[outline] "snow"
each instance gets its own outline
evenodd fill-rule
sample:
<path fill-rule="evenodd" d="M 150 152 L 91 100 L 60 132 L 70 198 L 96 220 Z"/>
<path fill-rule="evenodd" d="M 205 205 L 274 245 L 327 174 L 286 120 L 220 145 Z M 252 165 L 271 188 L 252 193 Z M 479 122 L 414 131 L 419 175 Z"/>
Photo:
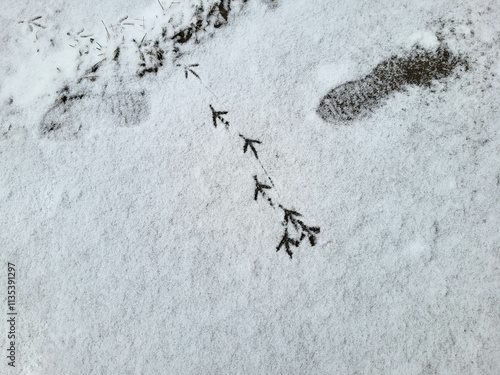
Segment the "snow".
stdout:
<path fill-rule="evenodd" d="M 175 53 L 172 37 L 195 22 L 198 11 L 206 18 L 215 0 L 169 2 L 163 1 L 40 2 L 6 0 L 0 19 L 0 228 L 0 259 L 16 264 L 19 315 L 16 370 L 2 358 L 2 373 L 35 374 L 423 374 L 500 374 L 499 253 L 500 204 L 499 71 L 500 6 L 494 1 L 304 1 L 233 1 L 227 24 L 217 29 L 209 22 Z M 315 112 L 321 98 L 334 86 L 366 76 L 380 61 L 418 45 L 431 51 L 441 43 L 468 59 L 470 68 L 426 87 L 409 87 L 388 97 L 371 115 L 343 124 L 325 123 Z M 284 248 L 275 252 L 284 232 L 283 213 L 278 204 L 301 213 L 304 224 L 321 229 L 314 247 L 305 238 L 290 259 Z M 275 207 L 270 207 L 262 195 L 254 202 L 255 177 L 272 188 L 265 190 Z M 142 51 L 145 67 L 155 67 L 158 48 L 165 52 L 161 67 L 140 77 Z M 244 147 L 240 134 L 257 141 L 258 160 Z M 228 130 L 219 118 L 215 129 L 210 104 L 229 124 Z M 2 324 L 1 344 L 7 349 L 7 323 Z"/>
<path fill-rule="evenodd" d="M 440 44 L 435 34 L 429 31 L 421 31 L 413 34 L 408 38 L 408 42 L 406 46 L 408 48 L 418 45 L 425 48 L 429 50 L 436 49 Z"/>

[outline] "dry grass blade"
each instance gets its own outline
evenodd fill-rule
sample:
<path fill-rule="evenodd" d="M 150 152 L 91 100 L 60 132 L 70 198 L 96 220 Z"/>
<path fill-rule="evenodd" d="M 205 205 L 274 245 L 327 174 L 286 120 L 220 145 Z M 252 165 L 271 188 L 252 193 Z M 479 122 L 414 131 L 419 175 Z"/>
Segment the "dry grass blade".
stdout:
<path fill-rule="evenodd" d="M 103 21 L 102 19 L 101 21 L 103 24 L 106 30 L 107 34 L 107 39 L 109 42 L 110 36 L 110 34 L 106 26 Z"/>

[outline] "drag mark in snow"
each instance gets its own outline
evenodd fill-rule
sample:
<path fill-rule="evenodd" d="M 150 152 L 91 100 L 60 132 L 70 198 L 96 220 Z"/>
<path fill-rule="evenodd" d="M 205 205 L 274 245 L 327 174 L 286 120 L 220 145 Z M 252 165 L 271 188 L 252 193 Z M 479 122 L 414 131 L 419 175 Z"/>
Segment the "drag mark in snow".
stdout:
<path fill-rule="evenodd" d="M 189 64 L 191 65 L 186 65 L 184 66 L 185 78 L 188 79 L 190 73 L 197 78 L 202 85 L 215 97 L 219 99 L 217 95 L 207 86 L 204 84 L 201 78 L 193 69 L 195 67 L 199 66 L 199 64 Z M 177 64 L 178 67 L 182 66 L 181 64 Z"/>

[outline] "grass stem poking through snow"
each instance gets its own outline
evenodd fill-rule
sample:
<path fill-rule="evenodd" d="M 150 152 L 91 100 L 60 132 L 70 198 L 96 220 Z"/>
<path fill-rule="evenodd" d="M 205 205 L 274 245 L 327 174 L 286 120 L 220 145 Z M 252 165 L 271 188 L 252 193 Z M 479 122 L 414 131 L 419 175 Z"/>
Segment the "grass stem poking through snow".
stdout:
<path fill-rule="evenodd" d="M 110 34 L 106 26 L 107 25 L 105 25 L 103 20 L 100 21 L 103 23 L 103 24 L 106 30 L 107 36 L 107 37 L 108 42 L 110 38 Z"/>

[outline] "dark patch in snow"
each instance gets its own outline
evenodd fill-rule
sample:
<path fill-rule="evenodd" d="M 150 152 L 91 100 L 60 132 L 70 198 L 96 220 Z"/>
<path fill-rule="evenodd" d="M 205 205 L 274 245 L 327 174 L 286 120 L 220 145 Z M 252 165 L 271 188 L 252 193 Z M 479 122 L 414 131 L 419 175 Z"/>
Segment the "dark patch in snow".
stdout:
<path fill-rule="evenodd" d="M 271 9 L 275 9 L 279 7 L 280 5 L 280 1 L 278 0 L 261 0 Z"/>
<path fill-rule="evenodd" d="M 2 127 L 1 134 L 2 135 L 0 139 L 6 139 L 8 135 L 12 128 L 12 124 L 7 124 L 9 125 L 4 127 L 2 123 Z"/>
<path fill-rule="evenodd" d="M 154 41 L 148 41 L 144 42 L 144 37 L 139 44 L 136 40 L 133 41 L 137 44 L 140 60 L 140 68 L 138 72 L 138 76 L 142 78 L 145 74 L 150 73 L 157 73 L 159 68 L 163 66 L 163 63 L 165 52 L 160 46 L 159 40 Z"/>
<path fill-rule="evenodd" d="M 113 61 L 114 61 L 118 63 L 118 61 L 120 53 L 120 47 L 117 47 L 114 52 Z"/>
<path fill-rule="evenodd" d="M 424 87 L 430 87 L 432 81 L 442 79 L 451 75 L 455 69 L 460 66 L 467 70 L 469 65 L 465 59 L 452 53 L 447 47 L 442 44 L 435 50 L 431 51 L 418 46 L 413 48 L 409 52 L 402 56 L 395 55 L 380 63 L 366 76 L 358 80 L 347 82 L 334 88 L 323 97 L 317 109 L 318 115 L 326 122 L 349 121 L 367 114 L 382 104 L 384 99 L 394 92 L 403 91 L 406 86 L 413 85 Z"/>
<path fill-rule="evenodd" d="M 171 39 L 177 44 L 184 44 L 191 40 L 194 35 L 195 43 L 199 43 L 198 34 L 206 31 L 208 27 L 213 25 L 216 28 L 220 28 L 228 22 L 229 13 L 231 12 L 231 0 L 222 0 L 215 3 L 206 14 L 202 5 L 197 8 L 196 17 L 196 22 L 193 22 L 190 26 L 179 31 Z"/>

